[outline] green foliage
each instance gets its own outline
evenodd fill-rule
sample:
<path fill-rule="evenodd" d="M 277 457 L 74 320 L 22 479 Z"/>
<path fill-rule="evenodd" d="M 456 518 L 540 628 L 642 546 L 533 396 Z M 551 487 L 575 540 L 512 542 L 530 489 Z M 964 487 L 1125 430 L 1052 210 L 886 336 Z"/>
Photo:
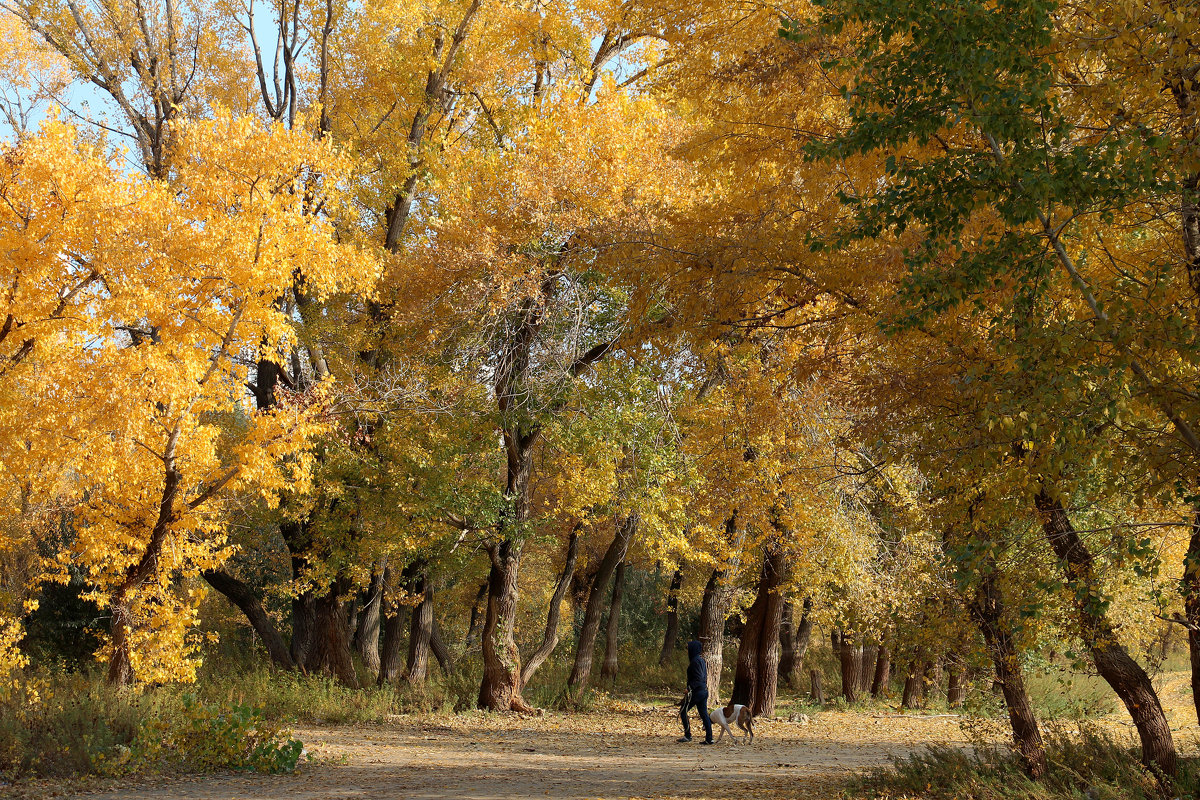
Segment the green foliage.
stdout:
<path fill-rule="evenodd" d="M 1021 770 L 1018 758 L 1007 748 L 979 744 L 972 750 L 939 745 L 894 763 L 893 767 L 853 780 L 847 796 L 866 798 L 920 797 L 935 800 L 1157 800 L 1163 796 L 1157 780 L 1139 764 L 1139 753 L 1118 743 L 1102 731 L 1084 726 L 1075 734 L 1063 728 L 1047 730 L 1046 742 L 1049 770 L 1042 782 L 1031 781 Z M 1200 759 L 1182 759 L 1172 796 L 1195 797 L 1200 789 Z"/>
<path fill-rule="evenodd" d="M 0 777 L 10 780 L 31 776 L 65 777 L 90 774 L 117 775 L 148 771 L 237 769 L 264 772 L 286 772 L 296 768 L 304 746 L 258 708 L 239 702 L 207 701 L 163 687 L 143 693 L 112 689 L 93 676 L 78 674 L 58 674 L 27 679 L 20 690 L 7 694 L 0 703 Z"/>
<path fill-rule="evenodd" d="M 197 771 L 225 768 L 271 773 L 289 772 L 296 768 L 303 751 L 303 742 L 291 737 L 275 722 L 267 720 L 260 709 L 242 703 L 224 704 L 204 702 L 189 694 L 182 697 L 180 707 L 168 717 L 155 716 L 142 728 L 131 752 L 131 762 L 136 765 L 178 764 Z"/>

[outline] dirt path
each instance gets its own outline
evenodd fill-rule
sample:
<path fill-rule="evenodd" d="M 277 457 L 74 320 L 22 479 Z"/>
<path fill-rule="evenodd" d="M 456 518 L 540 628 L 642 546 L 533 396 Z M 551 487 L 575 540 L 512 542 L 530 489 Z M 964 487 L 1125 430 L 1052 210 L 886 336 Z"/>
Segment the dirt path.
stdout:
<path fill-rule="evenodd" d="M 908 752 L 930 742 L 959 742 L 962 738 L 955 719 L 882 719 L 869 714 L 821 713 L 809 723 L 761 722 L 754 744 L 731 744 L 728 739 L 714 747 L 675 743 L 679 723 L 668 708 L 645 713 L 521 718 L 478 715 L 425 720 L 404 716 L 387 725 L 297 731 L 317 759 L 288 776 L 220 775 L 153 785 L 129 786 L 84 796 L 93 800 L 149 800 L 154 797 L 193 800 L 347 800 L 354 798 L 422 800 L 499 800 L 503 798 L 697 798 L 741 800 L 751 797 L 836 798 L 836 784 L 849 772 L 887 763 L 890 757 Z"/>

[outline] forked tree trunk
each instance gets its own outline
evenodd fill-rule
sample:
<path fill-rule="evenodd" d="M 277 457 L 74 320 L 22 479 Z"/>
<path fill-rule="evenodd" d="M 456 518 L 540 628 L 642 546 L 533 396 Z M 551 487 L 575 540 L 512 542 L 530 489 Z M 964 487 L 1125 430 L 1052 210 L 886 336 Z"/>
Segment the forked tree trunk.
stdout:
<path fill-rule="evenodd" d="M 433 627 L 433 591 L 428 576 L 428 563 L 422 560 L 420 571 L 414 582 L 414 592 L 420 599 L 413 608 L 410 617 L 408 655 L 406 664 L 405 681 L 410 685 L 421 685 L 428 675 L 428 660 Z"/>
<path fill-rule="evenodd" d="M 638 516 L 635 512 L 617 524 L 617 530 L 599 565 L 591 584 L 585 609 L 583 625 L 579 635 L 574 663 L 567 684 L 568 696 L 575 700 L 579 699 L 589 680 L 593 663 L 595 647 L 602 619 L 608 587 L 618 567 L 624 559 L 638 524 Z"/>
<path fill-rule="evenodd" d="M 613 579 L 613 585 L 606 632 L 605 655 L 602 666 L 601 673 L 601 678 L 615 683 L 619 668 L 619 642 L 620 618 L 627 564 L 623 562 L 617 566 Z"/>
<path fill-rule="evenodd" d="M 1169 779 L 1176 775 L 1177 757 L 1170 727 L 1149 677 L 1122 645 L 1104 611 L 1106 605 L 1091 553 L 1073 526 L 1062 505 L 1043 488 L 1035 498 L 1035 506 L 1042 520 L 1043 530 L 1052 549 L 1062 564 L 1074 604 L 1081 638 L 1090 651 L 1098 672 L 1115 691 L 1127 708 L 1139 733 L 1144 764 L 1157 770 Z"/>
<path fill-rule="evenodd" d="M 889 643 L 889 637 L 886 635 L 878 650 L 870 692 L 875 699 L 881 699 L 887 697 L 890 692 L 891 670 L 891 653 Z"/>
<path fill-rule="evenodd" d="M 290 670 L 295 669 L 295 664 L 273 620 L 266 612 L 259 597 L 248 585 L 222 570 L 212 569 L 203 571 L 202 575 L 207 583 L 236 605 L 245 615 L 262 642 L 271 660 L 276 666 Z"/>
<path fill-rule="evenodd" d="M 772 542 L 765 548 L 755 601 L 746 613 L 746 622 L 739 645 L 731 702 L 748 705 L 755 716 L 769 716 L 773 714 L 778 691 L 779 641 L 784 602 L 780 590 L 785 568 L 783 548 L 776 542 Z"/>
<path fill-rule="evenodd" d="M 386 567 L 386 558 L 384 558 L 373 572 L 365 600 L 360 611 L 354 641 L 354 645 L 361 657 L 364 665 L 372 676 L 377 676 L 380 669 L 380 658 L 381 606 L 383 590 L 384 571 Z"/>
<path fill-rule="evenodd" d="M 734 595 L 733 588 L 729 583 L 738 566 L 739 552 L 744 532 L 738 530 L 736 510 L 726 521 L 726 538 L 732 554 L 727 564 L 717 566 L 713 571 L 706 585 L 702 601 L 697 639 L 702 645 L 701 652 L 707 664 L 707 675 L 710 707 L 720 705 L 720 682 L 723 665 L 724 630 Z"/>
<path fill-rule="evenodd" d="M 482 634 L 483 674 L 477 704 L 482 709 L 497 711 L 532 711 L 521 695 L 520 658 L 514 636 L 518 597 L 518 581 L 522 549 L 520 541 L 505 539 L 490 548 L 491 565 L 487 612 Z"/>
<path fill-rule="evenodd" d="M 674 571 L 668 592 L 666 608 L 666 625 L 663 642 L 659 658 L 659 666 L 665 666 L 668 662 L 675 649 L 679 626 L 679 616 L 678 612 L 679 598 L 683 580 L 682 564 Z"/>
<path fill-rule="evenodd" d="M 1047 762 L 1043 740 L 1025 686 L 1014 635 L 1006 617 L 1003 599 L 997 580 L 994 560 L 989 559 L 990 563 L 986 564 L 974 596 L 967 604 L 970 615 L 982 633 L 995 670 L 996 682 L 1004 696 L 1014 741 L 1026 773 L 1033 779 L 1041 779 L 1046 772 Z"/>
<path fill-rule="evenodd" d="M 521 685 L 527 685 L 538 668 L 554 650 L 559 640 L 559 627 L 561 615 L 561 607 L 575 571 L 578 553 L 580 526 L 576 525 L 571 531 L 563 568 L 560 574 L 550 601 L 542 643 L 529 657 L 524 663 L 521 674 Z"/>

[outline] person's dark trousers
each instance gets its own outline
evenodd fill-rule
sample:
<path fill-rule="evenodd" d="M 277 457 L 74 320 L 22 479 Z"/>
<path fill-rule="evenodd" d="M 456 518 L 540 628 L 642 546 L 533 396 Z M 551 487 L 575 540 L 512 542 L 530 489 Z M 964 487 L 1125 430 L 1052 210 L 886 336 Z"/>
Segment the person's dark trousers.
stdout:
<path fill-rule="evenodd" d="M 685 737 L 691 738 L 690 724 L 687 712 L 693 707 L 697 708 L 700 718 L 705 730 L 705 737 L 708 742 L 712 742 L 712 724 L 707 707 L 708 691 L 703 689 L 698 691 L 692 690 L 689 703 L 681 705 L 680 714 L 684 730 Z"/>

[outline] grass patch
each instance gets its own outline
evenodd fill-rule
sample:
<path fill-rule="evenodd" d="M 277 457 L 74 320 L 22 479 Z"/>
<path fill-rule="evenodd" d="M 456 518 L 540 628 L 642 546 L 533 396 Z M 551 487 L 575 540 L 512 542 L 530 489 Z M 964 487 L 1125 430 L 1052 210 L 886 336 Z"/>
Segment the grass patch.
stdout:
<path fill-rule="evenodd" d="M 216 702 L 172 686 L 142 691 L 110 689 L 97 675 L 56 674 L 25 676 L 19 687 L 0 696 L 0 778 L 11 781 L 32 777 L 66 778 L 84 775 L 122 775 L 140 772 L 229 769 L 280 772 L 294 770 L 304 749 L 301 741 L 294 739 L 279 720 L 270 719 L 260 708 L 241 702 Z"/>
<path fill-rule="evenodd" d="M 845 795 L 849 798 L 947 800 L 1162 800 L 1164 795 L 1156 777 L 1140 765 L 1140 751 L 1119 743 L 1102 730 L 1085 725 L 1075 731 L 1059 726 L 1049 726 L 1044 730 L 1049 768 L 1044 780 L 1034 782 L 1025 775 L 1015 754 L 1008 747 L 978 743 L 973 749 L 936 745 L 903 759 L 897 759 L 891 767 L 851 780 Z M 1200 758 L 1180 758 L 1179 774 L 1168 797 L 1200 797 Z"/>

